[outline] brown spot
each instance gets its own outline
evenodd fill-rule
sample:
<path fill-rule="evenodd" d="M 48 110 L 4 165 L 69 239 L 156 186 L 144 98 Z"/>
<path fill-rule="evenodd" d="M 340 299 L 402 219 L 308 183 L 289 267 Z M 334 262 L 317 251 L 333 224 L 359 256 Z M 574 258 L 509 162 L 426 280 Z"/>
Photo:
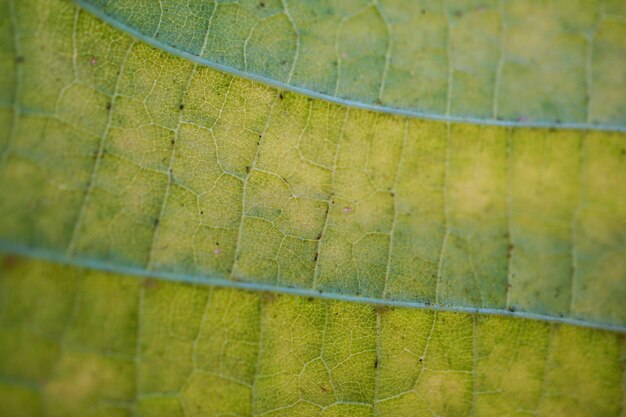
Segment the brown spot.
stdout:
<path fill-rule="evenodd" d="M 321 385 L 320 386 L 321 391 L 325 393 L 329 392 L 329 388 L 325 387 L 327 386 Z"/>
<path fill-rule="evenodd" d="M 7 255 L 3 257 L 2 261 L 2 265 L 3 269 L 8 270 L 10 270 L 17 266 L 19 262 L 19 260 L 17 256 L 11 255 Z"/>
<path fill-rule="evenodd" d="M 151 288 L 156 288 L 159 286 L 159 282 L 156 280 L 150 278 L 146 278 L 141 282 L 142 287 L 150 289 Z"/>
<path fill-rule="evenodd" d="M 389 306 L 385 305 L 376 305 L 374 308 L 377 314 L 382 315 L 387 313 L 391 311 L 393 309 Z"/>
<path fill-rule="evenodd" d="M 90 61 L 91 66 L 92 65 L 96 65 L 97 63 L 97 59 L 94 57 L 92 57 Z"/>
<path fill-rule="evenodd" d="M 269 303 L 274 301 L 278 297 L 275 293 L 269 292 L 263 292 L 262 294 L 262 298 L 265 303 Z"/>
<path fill-rule="evenodd" d="M 342 212 L 347 214 L 352 212 L 352 208 L 348 206 L 347 206 L 342 209 Z"/>

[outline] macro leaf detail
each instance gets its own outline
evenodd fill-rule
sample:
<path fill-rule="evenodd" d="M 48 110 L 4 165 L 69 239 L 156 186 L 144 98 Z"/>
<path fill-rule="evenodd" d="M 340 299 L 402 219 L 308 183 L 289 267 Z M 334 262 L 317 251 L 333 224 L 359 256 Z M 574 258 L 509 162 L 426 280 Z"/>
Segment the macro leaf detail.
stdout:
<path fill-rule="evenodd" d="M 8 0 L 0 6 L 0 248 L 0 415 L 15 416 L 473 416 L 512 415 L 623 416 L 625 399 L 626 261 L 626 164 L 624 45 L 626 11 L 620 1 L 470 1 L 417 2 L 413 7 L 393 2 L 194 2 L 102 0 Z"/>

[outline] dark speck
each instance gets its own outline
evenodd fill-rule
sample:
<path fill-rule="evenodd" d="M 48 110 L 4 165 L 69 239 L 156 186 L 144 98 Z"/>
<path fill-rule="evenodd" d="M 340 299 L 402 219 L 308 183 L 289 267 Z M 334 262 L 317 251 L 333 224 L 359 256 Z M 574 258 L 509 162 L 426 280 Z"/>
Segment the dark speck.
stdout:
<path fill-rule="evenodd" d="M 172 138 L 170 142 L 172 146 L 173 145 L 175 144 L 175 140 L 173 139 Z"/>
<path fill-rule="evenodd" d="M 249 167 L 251 166 L 247 166 L 245 167 L 246 173 L 249 173 L 251 168 Z"/>
<path fill-rule="evenodd" d="M 264 2 L 260 2 L 259 5 L 262 9 L 263 8 L 265 7 L 265 3 Z"/>
<path fill-rule="evenodd" d="M 111 110 L 112 106 L 112 105 L 109 101 L 106 105 L 106 110 L 108 110 L 106 111 Z"/>
<path fill-rule="evenodd" d="M 284 97 L 282 93 L 279 93 L 279 99 L 282 100 L 283 100 Z"/>
<path fill-rule="evenodd" d="M 184 104 L 180 104 L 179 107 L 180 110 L 183 110 L 184 108 Z"/>
<path fill-rule="evenodd" d="M 378 366 L 379 362 L 377 358 L 374 363 L 374 367 L 375 369 L 379 367 Z"/>
<path fill-rule="evenodd" d="M 154 220 L 154 226 L 158 226 L 159 224 L 159 219 L 157 218 L 155 219 Z"/>
<path fill-rule="evenodd" d="M 426 10 L 425 9 L 421 9 L 421 14 L 424 15 L 426 14 Z"/>
<path fill-rule="evenodd" d="M 18 64 L 22 64 L 24 61 L 25 60 L 23 56 L 16 56 L 15 61 Z"/>

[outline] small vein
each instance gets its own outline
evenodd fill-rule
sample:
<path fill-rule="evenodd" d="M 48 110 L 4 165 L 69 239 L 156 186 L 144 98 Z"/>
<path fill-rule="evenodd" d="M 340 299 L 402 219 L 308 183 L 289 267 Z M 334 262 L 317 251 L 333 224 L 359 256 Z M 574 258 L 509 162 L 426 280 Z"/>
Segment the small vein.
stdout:
<path fill-rule="evenodd" d="M 166 208 L 171 187 L 173 180 L 172 165 L 175 158 L 176 148 L 179 139 L 180 129 L 183 122 L 183 109 L 180 107 L 177 126 L 174 132 L 174 142 L 170 151 L 166 172 L 167 178 L 167 182 L 158 216 L 157 217 L 157 224 L 155 225 L 150 245 L 150 250 L 147 263 L 147 269 L 152 270 L 154 266 L 154 256 L 155 244 L 158 238 L 158 234 Z M 183 92 L 181 95 L 181 102 L 184 103 L 188 93 L 191 82 L 197 70 L 198 65 L 194 64 L 187 79 Z"/>
<path fill-rule="evenodd" d="M 435 292 L 435 303 L 438 304 L 440 299 L 441 283 L 443 276 L 445 254 L 450 231 L 449 216 L 448 190 L 447 192 L 448 183 L 450 152 L 450 145 L 451 127 L 450 123 L 447 123 L 446 130 L 446 149 L 444 166 L 443 187 L 443 204 L 445 231 L 444 238 L 441 247 L 438 262 L 438 267 Z"/>
<path fill-rule="evenodd" d="M 576 310 L 576 297 L 579 278 L 578 269 L 578 250 L 576 244 L 578 237 L 578 229 L 577 225 L 583 205 L 583 164 L 585 137 L 579 139 L 578 156 L 578 176 L 577 180 L 578 186 L 578 199 L 574 210 L 572 216 L 570 227 L 571 264 L 571 274 L 570 301 L 569 310 L 569 316 L 573 317 Z"/>
<path fill-rule="evenodd" d="M 299 58 L 300 48 L 300 34 L 296 24 L 290 12 L 287 4 L 287 0 L 281 0 L 285 15 L 286 15 L 291 25 L 296 36 L 296 47 L 294 57 L 288 76 L 286 83 L 289 84 L 293 76 L 297 62 Z"/>
<path fill-rule="evenodd" d="M 388 247 L 387 262 L 383 285 L 382 298 L 386 299 L 387 286 L 391 270 L 391 263 L 393 252 L 395 230 L 397 226 L 398 213 L 397 194 L 397 187 L 404 158 L 404 155 L 406 147 L 408 134 L 408 119 L 405 119 L 403 125 L 403 135 L 398 164 L 397 164 L 391 191 L 393 204 L 393 215 L 392 224 L 389 233 L 389 240 Z"/>
<path fill-rule="evenodd" d="M 317 246 L 316 251 L 316 256 L 314 266 L 312 289 L 316 291 L 320 273 L 319 267 L 322 247 L 322 240 L 326 234 L 329 222 L 330 214 L 330 210 L 332 205 L 332 201 L 335 190 L 335 173 L 337 170 L 337 166 L 341 143 L 341 141 L 345 132 L 345 127 L 349 117 L 350 109 L 347 107 L 340 131 L 338 142 L 337 142 L 333 159 L 333 166 L 331 172 L 331 190 L 329 198 L 326 202 L 327 206 L 327 210 Z"/>
<path fill-rule="evenodd" d="M 124 71 L 125 65 L 136 42 L 133 40 L 130 44 L 121 63 L 119 73 L 117 76 L 111 102 L 111 107 L 108 111 L 107 121 L 99 142 L 96 158 L 79 211 L 66 252 L 68 255 L 73 253 L 77 242 L 78 236 L 85 214 L 86 208 L 89 202 L 90 197 L 94 187 L 98 169 L 101 161 L 112 120 L 112 116 L 120 80 Z"/>
<path fill-rule="evenodd" d="M 267 120 L 256 146 L 256 150 L 255 155 L 250 165 L 250 167 L 243 182 L 242 197 L 241 216 L 238 233 L 235 245 L 235 249 L 231 271 L 230 275 L 231 279 L 235 278 L 238 256 L 239 258 L 241 247 L 241 239 L 243 234 L 246 212 L 246 202 L 248 182 L 255 168 L 260 152 L 260 148 L 271 122 L 275 106 L 279 99 L 279 92 L 277 91 L 273 98 L 268 114 Z"/>
<path fill-rule="evenodd" d="M 21 94 L 23 79 L 23 72 L 21 63 L 17 61 L 22 55 L 17 15 L 15 8 L 15 0 L 9 0 L 8 4 L 9 8 L 10 18 L 13 35 L 15 58 L 14 62 L 16 79 L 14 85 L 13 110 L 13 117 L 7 141 L 0 154 L 0 169 L 4 169 L 6 166 L 6 162 L 15 138 L 21 116 L 21 107 L 20 103 L 21 99 Z"/>
<path fill-rule="evenodd" d="M 499 88 L 500 89 L 501 76 L 504 64 L 505 56 L 505 38 L 504 9 L 503 0 L 499 0 L 498 3 L 499 27 L 498 57 L 495 75 L 493 96 L 492 101 L 492 113 L 491 117 L 494 119 L 498 119 Z"/>

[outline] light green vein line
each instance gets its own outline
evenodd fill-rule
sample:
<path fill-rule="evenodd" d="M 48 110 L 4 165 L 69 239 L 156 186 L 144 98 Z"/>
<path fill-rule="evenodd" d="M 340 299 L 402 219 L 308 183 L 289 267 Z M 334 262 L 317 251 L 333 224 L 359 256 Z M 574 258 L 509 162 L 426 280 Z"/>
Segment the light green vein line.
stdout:
<path fill-rule="evenodd" d="M 350 107 L 389 114 L 437 121 L 511 127 L 572 129 L 626 132 L 626 126 L 609 124 L 603 125 L 588 123 L 562 122 L 564 123 L 532 121 L 527 122 L 470 117 L 452 116 L 366 103 L 341 98 L 308 89 L 287 84 L 270 78 L 217 63 L 188 52 L 180 50 L 148 36 L 129 26 L 115 19 L 106 13 L 82 0 L 74 0 L 80 7 L 104 22 L 118 29 L 151 46 L 192 62 L 259 83 L 271 86 L 275 88 L 295 92 L 310 97 Z"/>
<path fill-rule="evenodd" d="M 455 306 L 414 301 L 391 300 L 369 297 L 364 297 L 332 292 L 243 281 L 234 281 L 211 275 L 195 275 L 191 274 L 149 270 L 138 266 L 112 264 L 96 259 L 71 257 L 55 251 L 24 246 L 5 241 L 0 241 L 0 252 L 74 266 L 145 278 L 152 278 L 197 285 L 201 285 L 234 288 L 251 291 L 268 292 L 366 304 L 386 306 L 466 313 L 503 316 L 565 324 L 576 326 L 612 331 L 626 334 L 626 326 L 603 323 L 597 323 L 585 320 L 563 317 L 556 317 L 547 315 L 502 309 Z"/>

